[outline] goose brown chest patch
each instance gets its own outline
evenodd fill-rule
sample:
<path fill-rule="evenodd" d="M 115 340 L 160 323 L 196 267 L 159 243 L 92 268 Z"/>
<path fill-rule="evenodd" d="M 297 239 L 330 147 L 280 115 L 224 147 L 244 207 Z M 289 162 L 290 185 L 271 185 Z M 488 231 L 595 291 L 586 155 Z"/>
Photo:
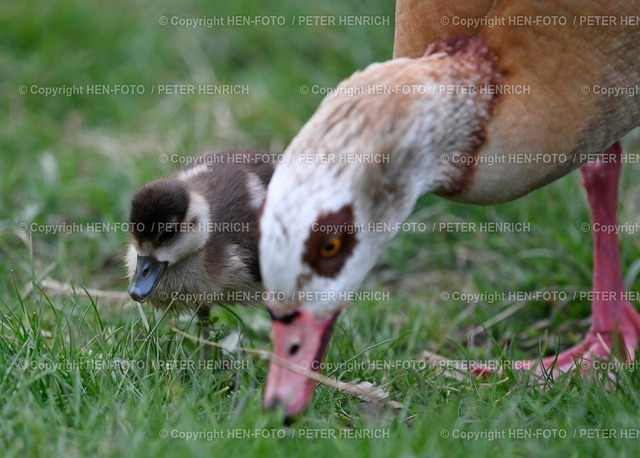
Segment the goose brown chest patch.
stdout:
<path fill-rule="evenodd" d="M 481 37 L 477 36 L 456 36 L 437 40 L 428 46 L 424 54 L 426 56 L 443 53 L 454 59 L 450 68 L 456 72 L 456 77 L 462 86 L 472 86 L 475 97 L 474 103 L 480 107 L 484 107 L 484 110 L 480 110 L 474 130 L 470 132 L 468 148 L 459 152 L 464 155 L 477 156 L 487 139 L 487 132 L 493 111 L 500 98 L 500 84 L 506 75 L 504 71 L 498 64 L 498 58 Z M 469 187 L 473 179 L 478 161 L 469 159 L 450 164 L 457 168 L 457 176 L 453 176 L 448 189 L 436 194 L 444 196 L 451 196 L 462 192 Z"/>

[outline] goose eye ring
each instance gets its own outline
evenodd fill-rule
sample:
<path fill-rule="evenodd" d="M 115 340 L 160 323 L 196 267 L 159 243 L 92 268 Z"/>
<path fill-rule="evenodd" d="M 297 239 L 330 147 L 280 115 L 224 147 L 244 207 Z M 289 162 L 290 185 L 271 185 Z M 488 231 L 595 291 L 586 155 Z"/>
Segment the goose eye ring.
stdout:
<path fill-rule="evenodd" d="M 319 253 L 321 257 L 326 258 L 331 258 L 337 255 L 340 251 L 342 247 L 342 241 L 340 237 L 336 236 L 332 236 L 324 241 L 320 248 Z"/>
<path fill-rule="evenodd" d="M 357 232 L 354 220 L 352 206 L 348 204 L 336 211 L 319 215 L 315 222 L 318 230 L 310 230 L 304 243 L 304 250 L 302 254 L 302 262 L 310 267 L 315 274 L 327 278 L 336 278 L 339 273 L 353 251 L 358 242 Z"/>

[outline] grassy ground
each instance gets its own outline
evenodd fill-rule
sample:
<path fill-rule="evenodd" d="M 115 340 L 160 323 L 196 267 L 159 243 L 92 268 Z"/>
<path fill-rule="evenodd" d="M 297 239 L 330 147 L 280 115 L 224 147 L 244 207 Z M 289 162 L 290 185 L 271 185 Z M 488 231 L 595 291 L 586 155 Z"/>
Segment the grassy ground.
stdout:
<path fill-rule="evenodd" d="M 214 354 L 214 370 L 199 361 L 197 347 L 169 330 L 168 319 L 127 300 L 88 295 L 83 288 L 125 292 L 126 284 L 120 258 L 128 236 L 123 230 L 103 230 L 96 222 L 114 226 L 126 220 L 129 199 L 136 186 L 179 167 L 178 159 L 212 148 L 246 146 L 280 152 L 322 99 L 321 91 L 370 62 L 390 58 L 393 32 L 393 2 L 378 0 L 357 7 L 333 0 L 314 5 L 285 0 L 277 2 L 117 2 L 51 2 L 36 7 L 18 1 L 0 3 L 0 171 L 0 435 L 2 456 L 205 456 L 214 452 L 264 454 L 384 456 L 555 455 L 576 456 L 637 455 L 640 447 L 637 419 L 640 382 L 633 367 L 621 370 L 615 383 L 573 375 L 542 387 L 513 372 L 502 378 L 454 380 L 416 363 L 426 348 L 454 359 L 532 358 L 578 342 L 588 327 L 589 301 L 578 293 L 589 290 L 591 279 L 591 239 L 579 226 L 589 218 L 577 173 L 513 203 L 484 208 L 458 205 L 432 197 L 422 198 L 413 219 L 437 230 L 403 234 L 393 242 L 364 286 L 389 295 L 381 301 L 362 301 L 341 316 L 328 355 L 329 364 L 350 363 L 332 372 L 343 381 L 361 379 L 382 385 L 405 407 L 395 413 L 321 386 L 309 411 L 291 428 L 282 428 L 282 414 L 260 409 L 267 363 L 244 354 Z M 216 310 L 218 339 L 268 350 L 268 319 L 263 309 Z M 637 164 L 625 168 L 621 190 L 620 221 L 638 222 L 640 195 Z M 627 289 L 640 292 L 640 241 L 637 234 L 622 234 L 621 243 Z M 525 231 L 508 233 L 449 230 L 441 222 L 527 222 Z M 161 85 L 234 85 L 245 93 L 216 95 L 159 93 Z M 371 27 L 340 25 L 338 16 L 382 16 L 390 24 Z M 336 25 L 298 25 L 301 15 L 336 16 Z M 525 301 L 488 294 L 511 291 L 554 293 Z M 229 25 L 235 16 L 267 16 L 266 25 Z M 55 280 L 76 290 L 68 295 L 37 286 L 44 280 Z M 189 18 L 227 22 L 189 28 L 171 23 Z M 135 94 L 99 94 L 103 85 L 112 90 L 134 84 Z M 43 225 L 62 225 L 71 233 L 46 234 Z M 180 317 L 179 326 L 196 333 L 190 317 Z M 47 88 L 84 93 L 45 96 Z M 479 300 L 459 297 L 468 293 L 489 293 Z M 640 151 L 632 138 L 627 141 L 629 151 Z"/>

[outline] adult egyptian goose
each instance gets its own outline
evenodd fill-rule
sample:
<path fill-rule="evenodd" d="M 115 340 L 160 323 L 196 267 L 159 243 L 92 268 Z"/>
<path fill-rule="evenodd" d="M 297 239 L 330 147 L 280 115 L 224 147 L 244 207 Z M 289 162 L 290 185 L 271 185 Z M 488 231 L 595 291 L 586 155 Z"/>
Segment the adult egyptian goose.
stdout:
<path fill-rule="evenodd" d="M 193 158 L 190 166 L 170 177 L 150 182 L 135 193 L 132 200 L 129 222 L 132 239 L 126 257 L 130 281 L 129 294 L 137 302 L 148 300 L 158 308 L 172 307 L 176 311 L 186 308 L 197 309 L 201 316 L 207 316 L 211 304 L 258 302 L 261 285 L 257 251 L 257 211 L 263 201 L 275 165 L 271 155 L 258 151 L 229 150 Z"/>
<path fill-rule="evenodd" d="M 607 98 L 605 88 L 635 88 L 640 81 L 640 60 L 638 55 L 640 3 L 615 1 L 578 2 L 569 0 L 508 2 L 504 1 L 457 2 L 406 0 L 397 2 L 394 60 L 375 64 L 343 81 L 323 103 L 290 144 L 270 183 L 260 220 L 260 260 L 264 286 L 274 299 L 266 303 L 273 318 L 272 339 L 276 356 L 315 369 L 324 356 L 333 324 L 345 304 L 343 292 L 356 290 L 395 231 L 370 230 L 369 222 L 387 223 L 389 228 L 406 219 L 419 196 L 428 193 L 471 204 L 490 204 L 513 200 L 563 176 L 608 148 L 608 161 L 587 164 L 581 169 L 594 222 L 614 225 L 621 150 L 617 140 L 640 123 L 640 104 L 627 93 Z M 606 355 L 614 334 L 622 338 L 630 354 L 637 348 L 640 316 L 618 293 L 618 301 L 593 301 L 593 324 L 583 344 L 541 364 L 567 370 L 576 356 Z M 283 405 L 287 416 L 302 412 L 314 392 L 315 382 L 272 363 L 265 392 L 265 405 Z M 594 290 L 623 292 L 616 234 L 595 233 Z M 534 160 L 541 155 L 552 160 Z"/>

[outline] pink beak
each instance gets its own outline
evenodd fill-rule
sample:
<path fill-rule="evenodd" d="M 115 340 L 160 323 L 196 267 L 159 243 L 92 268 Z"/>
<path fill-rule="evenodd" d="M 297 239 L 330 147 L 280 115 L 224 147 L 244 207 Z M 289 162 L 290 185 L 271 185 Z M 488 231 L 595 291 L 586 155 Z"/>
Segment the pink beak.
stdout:
<path fill-rule="evenodd" d="M 318 320 L 302 306 L 285 320 L 273 320 L 271 337 L 274 347 L 274 355 L 278 358 L 286 361 L 304 370 L 320 373 L 335 320 L 339 312 L 333 314 L 326 318 Z M 264 404 L 266 408 L 270 408 L 282 405 L 287 419 L 304 411 L 312 397 L 317 382 L 301 374 L 292 371 L 272 361 L 270 367 L 266 384 Z"/>

